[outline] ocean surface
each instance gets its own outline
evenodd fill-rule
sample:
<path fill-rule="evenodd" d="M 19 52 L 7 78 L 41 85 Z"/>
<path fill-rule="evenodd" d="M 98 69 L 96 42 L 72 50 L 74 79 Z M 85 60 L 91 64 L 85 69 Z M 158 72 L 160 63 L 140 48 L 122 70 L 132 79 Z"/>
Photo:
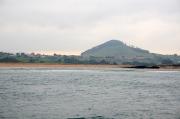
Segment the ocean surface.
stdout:
<path fill-rule="evenodd" d="M 0 119 L 180 119 L 180 71 L 163 71 L 139 69 L 103 68 L 105 69 L 91 69 L 87 70 L 83 69 L 67 68 L 54 68 L 56 69 L 48 68 L 0 68 Z"/>

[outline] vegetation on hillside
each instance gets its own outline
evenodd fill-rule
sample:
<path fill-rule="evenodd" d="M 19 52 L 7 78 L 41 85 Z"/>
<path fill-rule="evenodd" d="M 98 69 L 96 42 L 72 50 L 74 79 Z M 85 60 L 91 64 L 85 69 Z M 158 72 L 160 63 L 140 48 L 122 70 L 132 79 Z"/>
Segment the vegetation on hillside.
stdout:
<path fill-rule="evenodd" d="M 19 53 L 14 54 L 10 53 L 0 52 L 0 62 L 3 63 L 49 63 L 68 64 L 110 64 L 114 65 L 119 64 L 134 65 L 138 65 L 138 66 L 142 65 L 145 66 L 162 65 L 170 65 L 179 64 L 180 59 L 178 55 L 174 56 L 168 55 L 170 56 L 160 56 L 157 58 L 158 62 L 158 65 L 156 62 L 152 62 L 148 60 L 147 61 L 143 59 L 144 60 L 138 60 L 134 58 L 133 60 L 126 60 L 122 61 L 113 57 L 96 57 L 92 56 L 87 58 L 87 57 L 80 56 L 76 56 L 58 55 L 57 54 L 51 55 L 44 55 L 32 53 L 31 54 Z M 122 63 L 119 63 L 120 62 Z"/>
<path fill-rule="evenodd" d="M 19 53 L 14 54 L 2 52 L 0 52 L 0 62 L 3 63 L 10 63 L 8 62 L 15 63 L 51 63 L 68 64 L 110 64 L 110 62 L 106 61 L 103 59 L 98 59 L 98 60 L 90 58 L 91 59 L 83 59 L 83 57 L 79 56 L 74 56 L 60 55 L 54 54 L 53 56 L 49 55 L 44 55 L 32 53 L 31 54 Z"/>
<path fill-rule="evenodd" d="M 49 55 L 44 55 L 32 53 L 31 54 L 19 53 L 14 54 L 10 53 L 0 52 L 0 62 L 12 62 L 19 63 L 17 62 L 26 63 L 49 63 L 70 64 L 123 64 L 140 66 L 144 66 L 165 65 L 173 65 L 180 64 L 180 58 L 177 54 L 171 55 L 163 55 L 159 54 L 151 53 L 148 51 L 140 48 L 129 46 L 122 42 L 117 40 L 111 40 L 102 44 L 92 48 L 84 52 L 79 56 L 75 56 L 71 55 L 72 56 L 54 54 L 53 56 Z"/>

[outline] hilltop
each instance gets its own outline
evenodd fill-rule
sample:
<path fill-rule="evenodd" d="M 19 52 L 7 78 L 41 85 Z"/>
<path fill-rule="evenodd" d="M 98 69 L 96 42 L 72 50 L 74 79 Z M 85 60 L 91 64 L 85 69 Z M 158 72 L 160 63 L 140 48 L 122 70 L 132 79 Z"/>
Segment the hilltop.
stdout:
<path fill-rule="evenodd" d="M 81 55 L 86 57 L 87 56 L 104 57 L 110 56 L 111 57 L 120 57 L 118 56 L 123 57 L 121 56 L 126 57 L 132 57 L 141 56 L 145 56 L 147 57 L 152 56 L 149 52 L 148 50 L 145 50 L 138 48 L 131 47 L 127 45 L 121 41 L 117 40 L 111 40 L 109 41 L 104 43 L 86 51 L 81 54 Z"/>
<path fill-rule="evenodd" d="M 101 58 L 106 60 L 107 61 L 111 62 L 115 62 L 118 64 L 135 64 L 139 65 L 143 64 L 147 65 L 148 63 L 149 65 L 156 64 L 164 64 L 162 63 L 171 64 L 177 63 L 180 61 L 180 57 L 176 55 L 163 55 L 159 54 L 151 53 L 147 50 L 142 49 L 140 48 L 129 46 L 122 42 L 123 41 L 115 40 L 111 40 L 104 43 L 94 47 L 82 53 L 81 56 L 85 58 L 86 59 L 99 59 Z"/>

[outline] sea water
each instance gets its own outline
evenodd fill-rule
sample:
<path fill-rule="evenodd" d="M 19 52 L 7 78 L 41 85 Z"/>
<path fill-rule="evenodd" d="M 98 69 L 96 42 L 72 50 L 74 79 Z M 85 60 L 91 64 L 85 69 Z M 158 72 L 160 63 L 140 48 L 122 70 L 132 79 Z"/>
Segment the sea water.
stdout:
<path fill-rule="evenodd" d="M 0 119 L 180 119 L 180 71 L 164 71 L 139 69 L 104 68 L 106 69 L 91 69 L 87 70 L 83 69 L 69 68 L 64 69 L 60 68 L 52 69 L 54 68 L 0 68 Z"/>

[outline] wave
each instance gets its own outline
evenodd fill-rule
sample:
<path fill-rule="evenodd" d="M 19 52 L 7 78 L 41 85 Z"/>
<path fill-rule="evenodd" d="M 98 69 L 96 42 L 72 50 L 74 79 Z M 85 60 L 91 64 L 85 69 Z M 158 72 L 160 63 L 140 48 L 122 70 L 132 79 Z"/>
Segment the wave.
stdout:
<path fill-rule="evenodd" d="M 72 118 L 66 118 L 69 119 L 115 119 L 113 118 L 108 118 L 101 116 L 94 116 L 92 117 L 84 117 Z"/>

